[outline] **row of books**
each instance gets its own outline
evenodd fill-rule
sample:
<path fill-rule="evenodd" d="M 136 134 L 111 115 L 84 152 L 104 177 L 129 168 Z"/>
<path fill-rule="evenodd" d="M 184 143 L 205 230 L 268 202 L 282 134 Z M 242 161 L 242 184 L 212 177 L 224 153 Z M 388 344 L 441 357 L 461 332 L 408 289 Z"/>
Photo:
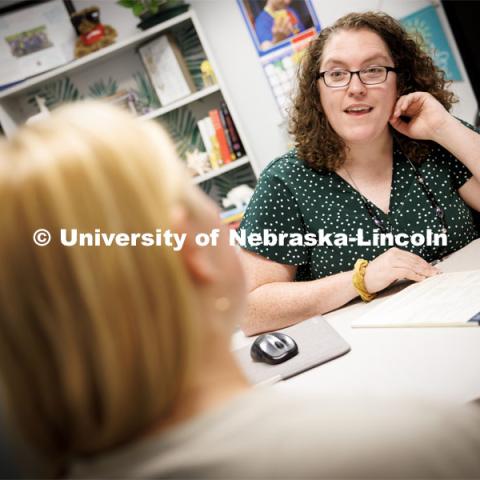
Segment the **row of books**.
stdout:
<path fill-rule="evenodd" d="M 244 156 L 245 156 L 245 151 L 225 101 L 222 101 L 219 109 L 211 109 L 208 116 L 198 121 L 197 123 L 204 146 L 209 158 L 212 169 L 218 168 Z"/>
<path fill-rule="evenodd" d="M 221 222 L 229 227 L 229 228 L 236 229 L 238 228 L 244 215 L 246 207 L 242 207 L 240 208 L 235 208 L 221 212 L 220 214 Z"/>

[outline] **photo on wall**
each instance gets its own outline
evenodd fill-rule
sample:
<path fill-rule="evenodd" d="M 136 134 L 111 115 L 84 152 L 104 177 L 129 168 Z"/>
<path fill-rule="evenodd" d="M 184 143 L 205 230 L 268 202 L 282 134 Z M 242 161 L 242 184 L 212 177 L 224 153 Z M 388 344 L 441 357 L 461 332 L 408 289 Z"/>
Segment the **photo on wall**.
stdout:
<path fill-rule="evenodd" d="M 47 31 L 45 25 L 43 25 L 36 28 L 4 37 L 11 50 L 11 54 L 16 57 L 22 57 L 53 46 L 53 43 L 49 40 Z"/>
<path fill-rule="evenodd" d="M 302 56 L 309 43 L 317 34 L 321 28 L 311 1 L 307 0 L 237 0 L 246 25 L 257 51 L 261 65 L 265 73 L 282 116 L 287 117 L 295 87 L 296 72 Z"/>
<path fill-rule="evenodd" d="M 307 33 L 320 30 L 320 26 L 311 2 L 307 0 L 237 0 L 252 39 L 259 55 L 263 55 L 274 50 L 290 44 L 296 40 L 301 38 Z"/>

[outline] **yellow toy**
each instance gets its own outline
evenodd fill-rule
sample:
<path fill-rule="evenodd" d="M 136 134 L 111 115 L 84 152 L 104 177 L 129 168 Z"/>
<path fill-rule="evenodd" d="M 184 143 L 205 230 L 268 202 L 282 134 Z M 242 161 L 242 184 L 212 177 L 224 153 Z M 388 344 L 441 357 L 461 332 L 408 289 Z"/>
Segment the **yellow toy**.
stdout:
<path fill-rule="evenodd" d="M 204 60 L 201 64 L 200 68 L 202 76 L 202 78 L 204 86 L 209 86 L 217 84 L 217 80 L 214 72 L 209 61 L 208 60 Z"/>

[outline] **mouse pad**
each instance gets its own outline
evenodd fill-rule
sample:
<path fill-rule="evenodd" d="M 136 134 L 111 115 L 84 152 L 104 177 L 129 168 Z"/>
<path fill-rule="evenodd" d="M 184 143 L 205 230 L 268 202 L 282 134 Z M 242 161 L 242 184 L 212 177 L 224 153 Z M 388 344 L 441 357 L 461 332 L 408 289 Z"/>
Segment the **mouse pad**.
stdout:
<path fill-rule="evenodd" d="M 339 357 L 350 351 L 350 346 L 322 317 L 316 317 L 278 331 L 290 335 L 297 344 L 299 352 L 296 356 L 282 363 L 274 365 L 254 361 L 250 355 L 250 348 L 256 337 L 249 338 L 249 344 L 237 349 L 233 352 L 247 377 L 252 383 L 272 383 L 292 377 L 309 369 Z"/>

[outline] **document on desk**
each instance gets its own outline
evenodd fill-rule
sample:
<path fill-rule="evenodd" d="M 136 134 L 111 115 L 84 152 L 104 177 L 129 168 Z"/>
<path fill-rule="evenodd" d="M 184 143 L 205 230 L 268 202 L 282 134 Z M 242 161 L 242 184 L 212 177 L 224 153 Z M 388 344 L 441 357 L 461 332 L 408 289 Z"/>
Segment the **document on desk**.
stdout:
<path fill-rule="evenodd" d="M 352 327 L 436 327 L 459 326 L 480 326 L 480 270 L 461 272 L 443 273 L 411 285 L 352 322 Z"/>

